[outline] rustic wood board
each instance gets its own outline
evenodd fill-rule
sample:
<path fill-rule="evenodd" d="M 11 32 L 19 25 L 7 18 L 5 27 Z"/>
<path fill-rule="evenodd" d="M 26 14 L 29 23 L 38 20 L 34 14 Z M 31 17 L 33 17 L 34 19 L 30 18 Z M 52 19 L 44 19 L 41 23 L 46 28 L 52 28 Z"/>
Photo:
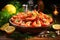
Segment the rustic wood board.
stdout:
<path fill-rule="evenodd" d="M 59 36 L 55 38 L 40 38 L 35 36 L 36 37 L 27 38 L 26 39 L 24 38 L 18 40 L 60 40 L 60 36 Z M 4 35 L 5 36 L 0 36 L 0 40 L 13 40 L 15 39 L 9 38 L 8 38 Z"/>

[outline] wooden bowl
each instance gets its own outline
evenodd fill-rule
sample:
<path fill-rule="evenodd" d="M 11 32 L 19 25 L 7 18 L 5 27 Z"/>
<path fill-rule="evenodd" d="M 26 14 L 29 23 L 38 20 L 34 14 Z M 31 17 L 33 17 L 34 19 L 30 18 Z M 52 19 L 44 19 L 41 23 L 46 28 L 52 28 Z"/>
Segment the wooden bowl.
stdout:
<path fill-rule="evenodd" d="M 40 33 L 41 31 L 46 30 L 53 24 L 47 26 L 41 27 L 29 27 L 19 26 L 15 24 L 10 20 L 9 19 L 9 23 L 13 26 L 16 26 L 14 27 L 18 29 L 17 30 L 23 33 L 34 34 Z"/>

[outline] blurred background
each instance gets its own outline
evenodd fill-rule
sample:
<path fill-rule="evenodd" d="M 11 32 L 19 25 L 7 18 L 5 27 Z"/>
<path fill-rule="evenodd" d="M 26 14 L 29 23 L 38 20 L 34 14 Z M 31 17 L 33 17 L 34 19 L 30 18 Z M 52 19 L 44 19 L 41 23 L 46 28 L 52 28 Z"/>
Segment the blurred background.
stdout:
<path fill-rule="evenodd" d="M 60 9 L 60 1 L 58 0 L 42 0 L 44 3 L 45 9 L 50 9 L 51 10 L 53 6 L 53 4 L 57 5 Z M 0 9 L 10 1 L 13 1 L 11 0 L 0 0 Z M 17 0 L 19 1 L 23 4 L 25 4 L 30 0 Z M 39 0 L 33 0 L 34 4 L 37 4 L 37 1 Z"/>

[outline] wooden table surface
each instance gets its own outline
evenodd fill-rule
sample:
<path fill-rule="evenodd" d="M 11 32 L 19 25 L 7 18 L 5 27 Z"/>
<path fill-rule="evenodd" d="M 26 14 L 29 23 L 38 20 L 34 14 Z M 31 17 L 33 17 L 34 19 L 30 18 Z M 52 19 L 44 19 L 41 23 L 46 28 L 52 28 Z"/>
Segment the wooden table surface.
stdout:
<path fill-rule="evenodd" d="M 51 38 L 42 38 L 35 36 L 34 37 L 28 38 L 21 38 L 18 40 L 60 40 L 60 36 L 53 38 L 49 37 Z M 9 38 L 4 35 L 2 36 L 0 36 L 0 40 L 17 40 L 19 39 L 15 39 Z"/>

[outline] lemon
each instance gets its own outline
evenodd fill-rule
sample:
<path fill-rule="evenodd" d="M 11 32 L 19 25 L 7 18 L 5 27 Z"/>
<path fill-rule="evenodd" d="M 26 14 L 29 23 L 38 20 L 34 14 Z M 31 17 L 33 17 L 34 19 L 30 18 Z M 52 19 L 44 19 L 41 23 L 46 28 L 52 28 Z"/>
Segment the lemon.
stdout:
<path fill-rule="evenodd" d="M 11 26 L 9 26 L 5 28 L 5 32 L 9 34 L 10 34 L 15 31 L 15 27 Z"/>
<path fill-rule="evenodd" d="M 60 28 L 60 24 L 54 24 L 52 27 L 57 30 L 59 30 Z"/>
<path fill-rule="evenodd" d="M 7 10 L 10 14 L 15 14 L 16 12 L 16 7 L 15 6 L 11 4 L 7 4 L 2 10 L 3 12 L 3 10 Z"/>
<path fill-rule="evenodd" d="M 9 27 L 9 23 L 7 23 L 3 25 L 0 29 L 0 30 L 4 31 L 4 30 L 8 25 Z"/>
<path fill-rule="evenodd" d="M 11 26 L 9 26 L 9 23 L 7 23 L 3 25 L 0 29 L 0 30 L 4 31 L 9 34 L 10 34 L 15 31 L 15 27 Z"/>

